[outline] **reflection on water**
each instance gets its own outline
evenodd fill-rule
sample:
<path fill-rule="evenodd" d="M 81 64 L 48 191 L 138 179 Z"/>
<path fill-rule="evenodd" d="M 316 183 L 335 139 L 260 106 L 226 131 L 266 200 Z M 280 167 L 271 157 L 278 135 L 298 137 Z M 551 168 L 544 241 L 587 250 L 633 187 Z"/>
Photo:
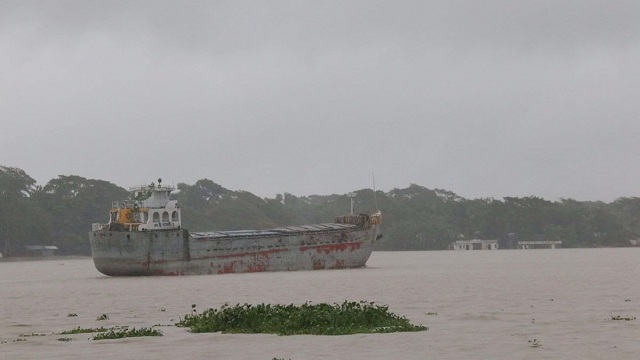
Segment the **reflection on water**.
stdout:
<path fill-rule="evenodd" d="M 588 249 L 413 252 L 374 252 L 365 269 L 170 277 L 112 278 L 97 273 L 90 259 L 0 262 L 0 351 L 3 359 L 81 359 L 106 355 L 121 358 L 175 359 L 179 358 L 262 359 L 282 358 L 289 359 L 471 359 L 631 359 L 640 353 L 640 320 L 611 320 L 615 316 L 640 318 L 640 287 L 638 283 L 640 249 Z M 391 311 L 408 317 L 412 322 L 430 326 L 427 332 L 371 335 L 332 336 L 303 336 L 192 334 L 181 328 L 162 326 L 164 337 L 90 341 L 87 334 L 73 335 L 70 342 L 57 341 L 61 336 L 53 333 L 76 328 L 124 325 L 135 327 L 173 324 L 196 304 L 197 311 L 227 303 L 266 303 L 341 302 L 345 300 L 365 300 L 388 305 Z M 110 317 L 104 321 L 95 320 L 102 313 Z"/>

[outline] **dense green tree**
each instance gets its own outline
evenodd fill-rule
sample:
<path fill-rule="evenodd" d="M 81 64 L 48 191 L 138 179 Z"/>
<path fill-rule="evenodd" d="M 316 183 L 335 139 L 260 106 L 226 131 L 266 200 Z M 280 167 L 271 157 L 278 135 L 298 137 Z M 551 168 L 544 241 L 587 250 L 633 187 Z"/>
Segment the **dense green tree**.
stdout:
<path fill-rule="evenodd" d="M 197 181 L 194 185 L 190 185 L 183 183 L 178 183 L 177 188 L 178 191 L 174 195 L 181 205 L 182 209 L 183 226 L 192 231 L 200 231 L 213 230 L 212 225 L 213 220 L 208 213 L 209 209 L 220 203 L 225 195 L 232 192 L 208 179 L 202 179 Z"/>
<path fill-rule="evenodd" d="M 61 175 L 56 179 L 51 180 L 43 187 L 33 194 L 33 199 L 49 216 L 52 226 L 49 236 L 42 240 L 48 244 L 58 245 L 60 254 L 91 254 L 87 238 L 92 223 L 106 222 L 108 218 L 108 211 L 114 201 L 120 201 L 126 199 L 129 193 L 124 189 L 106 181 L 87 179 L 76 175 L 66 176 Z"/>
<path fill-rule="evenodd" d="M 640 238 L 640 215 L 640 198 L 636 197 L 630 198 L 620 198 L 613 202 L 609 207 L 613 217 L 619 221 L 621 227 L 626 235 L 631 239 L 636 239 Z M 625 242 L 624 245 L 628 245 Z"/>
<path fill-rule="evenodd" d="M 49 224 L 45 214 L 31 201 L 31 195 L 37 190 L 36 181 L 20 169 L 13 167 L 0 166 L 0 241 L 1 251 L 5 256 L 18 255 L 24 253 L 24 246 L 30 244 L 45 235 Z"/>
<path fill-rule="evenodd" d="M 16 198 L 25 198 L 30 196 L 37 188 L 35 180 L 28 175 L 27 175 L 25 171 L 21 169 L 13 167 L 9 167 L 0 165 L 0 196 L 4 199 L 11 197 Z"/>

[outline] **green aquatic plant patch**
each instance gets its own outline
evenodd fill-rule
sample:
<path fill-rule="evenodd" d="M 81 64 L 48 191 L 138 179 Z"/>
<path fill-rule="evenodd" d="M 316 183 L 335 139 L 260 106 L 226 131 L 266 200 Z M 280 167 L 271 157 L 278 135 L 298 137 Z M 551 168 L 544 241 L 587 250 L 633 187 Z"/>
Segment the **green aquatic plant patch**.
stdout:
<path fill-rule="evenodd" d="M 95 328 L 81 328 L 79 325 L 78 327 L 71 330 L 69 330 L 63 331 L 57 334 L 62 335 L 67 335 L 74 334 L 87 333 L 104 332 L 109 330 L 111 329 L 103 327 Z"/>
<path fill-rule="evenodd" d="M 199 314 L 194 310 L 192 314 L 188 314 L 175 325 L 189 328 L 191 332 L 199 333 L 208 332 L 239 333 L 267 333 L 283 335 L 311 334 L 316 335 L 343 335 L 361 333 L 381 333 L 426 331 L 428 327 L 412 324 L 405 318 L 389 312 L 388 307 L 374 304 L 373 302 L 350 302 L 346 301 L 341 304 L 316 304 L 306 303 L 300 306 L 290 305 L 274 305 L 266 304 L 252 305 L 248 304 L 231 306 L 226 305 L 218 309 L 209 309 Z"/>
<path fill-rule="evenodd" d="M 133 337 L 156 336 L 163 336 L 162 332 L 158 330 L 150 328 L 141 328 L 139 329 L 134 328 L 130 329 L 112 329 L 108 331 L 100 333 L 94 336 L 93 339 L 94 340 L 116 339 Z"/>

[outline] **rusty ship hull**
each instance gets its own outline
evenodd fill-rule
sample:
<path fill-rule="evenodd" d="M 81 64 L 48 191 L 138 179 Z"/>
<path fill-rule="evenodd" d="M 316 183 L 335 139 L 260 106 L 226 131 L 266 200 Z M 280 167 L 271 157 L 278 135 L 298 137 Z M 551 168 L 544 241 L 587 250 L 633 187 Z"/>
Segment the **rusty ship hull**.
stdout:
<path fill-rule="evenodd" d="M 295 227 L 288 227 L 266 230 L 198 232 L 191 233 L 183 229 L 175 229 L 148 231 L 114 231 L 106 229 L 89 232 L 92 255 L 96 269 L 102 273 L 111 276 L 191 275 L 303 270 L 354 268 L 363 267 L 369 258 L 378 235 L 378 223 L 357 224 L 341 223 L 330 223 Z"/>

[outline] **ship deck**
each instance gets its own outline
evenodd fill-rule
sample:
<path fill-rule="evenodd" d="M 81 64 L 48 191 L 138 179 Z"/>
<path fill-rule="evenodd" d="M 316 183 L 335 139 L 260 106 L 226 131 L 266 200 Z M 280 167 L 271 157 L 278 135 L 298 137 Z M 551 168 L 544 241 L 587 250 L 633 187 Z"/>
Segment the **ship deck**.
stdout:
<path fill-rule="evenodd" d="M 247 230 L 225 231 L 193 232 L 189 234 L 196 240 L 204 238 L 212 239 L 219 238 L 259 238 L 264 237 L 291 236 L 306 233 L 320 233 L 345 230 L 357 228 L 358 226 L 350 224 L 328 223 L 321 224 L 283 227 L 265 230 Z"/>

